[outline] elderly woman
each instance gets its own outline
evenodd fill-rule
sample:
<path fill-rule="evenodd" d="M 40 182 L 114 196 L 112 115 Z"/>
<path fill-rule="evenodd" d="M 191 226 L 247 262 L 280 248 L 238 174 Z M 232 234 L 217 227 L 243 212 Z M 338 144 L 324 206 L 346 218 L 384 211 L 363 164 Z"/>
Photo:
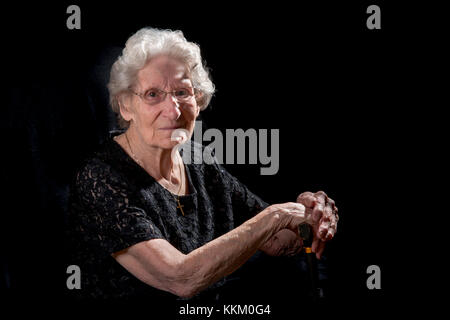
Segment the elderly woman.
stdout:
<path fill-rule="evenodd" d="M 337 208 L 324 192 L 300 194 L 296 202 L 269 205 L 256 196 L 218 164 L 184 164 L 178 146 L 191 136 L 199 112 L 207 107 L 214 91 L 214 87 L 203 64 L 198 46 L 186 40 L 181 32 L 144 28 L 130 37 L 122 54 L 113 65 L 108 86 L 112 108 L 118 115 L 120 125 L 124 130 L 105 143 L 98 152 L 86 161 L 77 175 L 71 192 L 69 222 L 71 239 L 75 243 L 76 263 L 81 266 L 82 292 L 93 297 L 121 297 L 151 294 L 167 295 L 164 291 L 183 298 L 189 298 L 209 287 L 220 285 L 225 277 L 240 268 L 258 249 L 270 255 L 292 255 L 301 251 L 302 243 L 297 231 L 300 224 L 307 223 L 313 226 L 314 234 L 313 250 L 319 258 L 325 243 L 333 237 L 337 223 Z M 181 131 L 187 133 L 187 137 L 174 138 L 172 133 Z"/>

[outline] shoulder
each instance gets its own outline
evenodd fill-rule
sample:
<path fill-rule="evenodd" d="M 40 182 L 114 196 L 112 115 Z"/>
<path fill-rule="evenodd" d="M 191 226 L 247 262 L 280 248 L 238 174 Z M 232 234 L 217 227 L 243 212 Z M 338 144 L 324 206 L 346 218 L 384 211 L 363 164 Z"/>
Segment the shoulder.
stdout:
<path fill-rule="evenodd" d="M 96 210 L 103 210 L 106 208 L 112 209 L 125 207 L 129 198 L 134 192 L 131 184 L 128 183 L 124 175 L 120 172 L 109 162 L 94 154 L 85 160 L 84 164 L 80 168 L 75 176 L 72 184 L 70 190 L 71 203 L 75 209 L 79 206 L 86 208 L 96 208 Z"/>
<path fill-rule="evenodd" d="M 99 146 L 97 150 L 86 157 L 77 171 L 74 182 L 77 187 L 83 186 L 92 187 L 99 187 L 102 185 L 124 185 L 123 176 L 120 172 L 120 164 L 118 163 L 120 159 L 117 154 L 117 150 L 114 150 L 113 142 L 115 141 L 109 140 Z"/>
<path fill-rule="evenodd" d="M 111 169 L 111 165 L 108 160 L 108 150 L 109 148 L 105 145 L 109 142 L 106 142 L 101 145 L 93 152 L 86 157 L 81 164 L 81 165 L 77 171 L 77 177 L 85 175 L 97 176 L 100 174 L 104 175 L 110 173 Z"/>

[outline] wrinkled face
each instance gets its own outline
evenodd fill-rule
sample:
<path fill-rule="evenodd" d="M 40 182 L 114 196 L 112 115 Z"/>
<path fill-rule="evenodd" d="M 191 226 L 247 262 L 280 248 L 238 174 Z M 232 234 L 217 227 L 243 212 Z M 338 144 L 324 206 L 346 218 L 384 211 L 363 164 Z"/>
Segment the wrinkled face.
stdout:
<path fill-rule="evenodd" d="M 199 113 L 200 109 L 193 94 L 193 86 L 189 76 L 189 72 L 187 66 L 177 59 L 162 55 L 151 59 L 138 73 L 136 84 L 132 89 L 129 98 L 122 100 L 121 114 L 124 119 L 130 122 L 130 130 L 135 131 L 146 144 L 150 146 L 166 149 L 172 148 L 178 143 L 171 140 L 171 136 L 174 130 L 179 129 L 186 129 L 189 133 L 189 137 L 192 135 L 196 119 Z M 167 94 L 163 92 L 172 92 Z"/>

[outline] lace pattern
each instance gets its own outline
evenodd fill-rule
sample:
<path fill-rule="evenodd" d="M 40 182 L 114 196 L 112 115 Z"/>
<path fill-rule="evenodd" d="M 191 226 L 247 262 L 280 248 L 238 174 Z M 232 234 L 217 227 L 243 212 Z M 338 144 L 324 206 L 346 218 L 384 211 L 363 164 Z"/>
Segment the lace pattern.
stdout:
<path fill-rule="evenodd" d="M 168 295 L 163 292 L 142 283 L 123 268 L 110 255 L 142 241 L 153 239 L 165 239 L 182 252 L 186 254 L 229 231 L 267 207 L 266 203 L 252 193 L 234 177 L 218 164 L 193 164 L 185 165 L 190 187 L 190 194 L 179 197 L 186 216 L 182 216 L 176 208 L 176 203 L 169 191 L 157 183 L 147 172 L 131 159 L 128 155 L 114 140 L 109 139 L 94 156 L 87 160 L 78 173 L 71 189 L 68 223 L 68 236 L 74 262 L 80 265 L 83 273 L 82 282 L 83 287 L 82 294 L 94 297 L 130 297 L 138 295 Z M 191 150 L 202 147 L 194 143 Z M 224 279 L 214 286 L 220 286 Z"/>

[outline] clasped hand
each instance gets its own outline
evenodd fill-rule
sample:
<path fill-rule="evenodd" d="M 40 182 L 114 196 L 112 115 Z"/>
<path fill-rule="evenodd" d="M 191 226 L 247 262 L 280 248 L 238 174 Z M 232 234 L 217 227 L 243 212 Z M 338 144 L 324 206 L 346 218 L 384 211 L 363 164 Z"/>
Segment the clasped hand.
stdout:
<path fill-rule="evenodd" d="M 332 239 L 336 233 L 338 220 L 338 210 L 333 199 L 329 198 L 326 193 L 322 191 L 315 192 L 317 193 L 307 192 L 301 193 L 297 198 L 297 203 L 304 205 L 304 221 L 311 225 L 313 234 L 312 249 L 318 259 L 322 256 L 326 242 Z M 262 250 L 266 253 L 273 256 L 288 255 L 293 255 L 297 254 L 302 250 L 303 244 L 302 238 L 299 236 L 298 229 L 299 219 L 291 219 L 293 220 L 275 234 L 263 245 Z M 282 210 L 288 210 L 288 204 L 276 205 L 277 207 L 283 206 Z"/>

